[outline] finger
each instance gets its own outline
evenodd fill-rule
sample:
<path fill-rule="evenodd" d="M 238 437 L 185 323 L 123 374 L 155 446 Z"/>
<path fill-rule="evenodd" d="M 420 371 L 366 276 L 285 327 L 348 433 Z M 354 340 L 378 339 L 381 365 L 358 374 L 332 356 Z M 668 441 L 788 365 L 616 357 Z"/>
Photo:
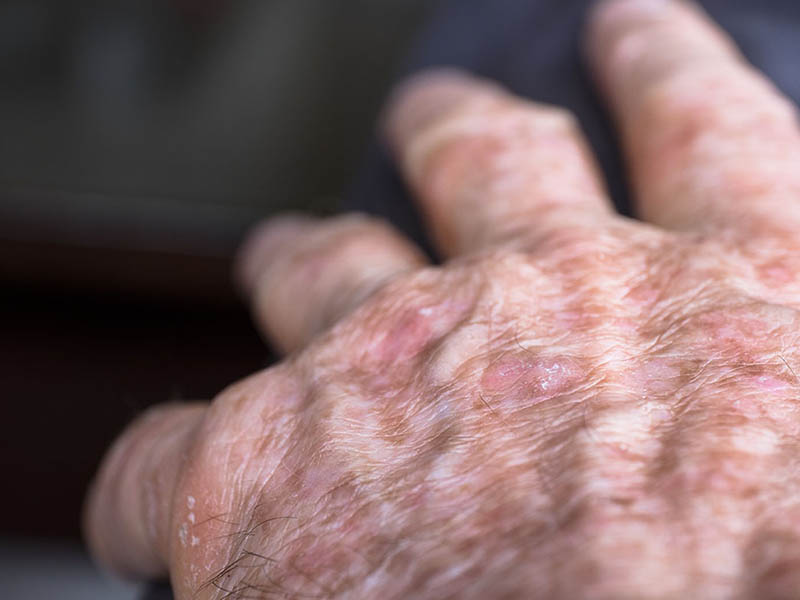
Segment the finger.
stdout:
<path fill-rule="evenodd" d="M 588 53 L 601 86 L 608 98 L 621 128 L 641 217 L 672 228 L 773 227 L 800 220 L 800 202 L 786 202 L 800 191 L 800 143 L 794 106 L 764 77 L 744 61 L 729 38 L 694 5 L 679 1 L 631 0 L 612 0 L 601 3 L 589 23 Z"/>
<path fill-rule="evenodd" d="M 425 263 L 424 257 L 416 247 L 387 225 L 377 220 L 359 214 L 324 220 L 294 216 L 272 219 L 256 230 L 244 244 L 239 263 L 240 278 L 251 300 L 255 316 L 265 334 L 281 351 L 290 352 L 305 345 L 312 337 L 358 305 L 374 291 L 399 274 L 418 268 Z"/>
<path fill-rule="evenodd" d="M 518 99 L 491 83 L 456 71 L 434 71 L 416 77 L 398 89 L 387 111 L 386 133 L 403 173 L 418 197 L 436 243 L 445 254 L 453 255 L 522 238 L 529 240 L 552 229 L 578 223 L 594 224 L 607 218 L 613 213 L 597 169 L 574 119 L 565 111 Z"/>
<path fill-rule="evenodd" d="M 175 404 L 151 409 L 130 426 L 114 445 L 105 458 L 87 499 L 84 518 L 85 535 L 91 552 L 100 563 L 119 574 L 133 578 L 151 579 L 166 575 L 168 567 L 171 503 L 185 456 L 193 434 L 201 422 L 206 409 L 206 404 L 179 405 Z"/>

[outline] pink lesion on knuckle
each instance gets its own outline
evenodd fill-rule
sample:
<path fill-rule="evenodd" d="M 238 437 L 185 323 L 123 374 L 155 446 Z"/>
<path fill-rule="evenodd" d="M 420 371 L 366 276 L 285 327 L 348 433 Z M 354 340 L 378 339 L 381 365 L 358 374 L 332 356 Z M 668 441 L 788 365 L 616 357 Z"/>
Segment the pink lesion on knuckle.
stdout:
<path fill-rule="evenodd" d="M 538 355 L 531 351 L 505 355 L 488 365 L 480 379 L 480 389 L 493 398 L 502 398 L 506 401 L 532 403 L 537 404 L 566 393 L 573 389 L 581 377 L 583 370 L 575 359 L 568 356 L 558 355 Z"/>
<path fill-rule="evenodd" d="M 435 311 L 435 307 L 429 306 L 423 306 L 406 309 L 395 323 L 377 342 L 374 348 L 374 354 L 379 362 L 391 362 L 395 360 L 405 360 L 416 355 L 424 348 L 434 335 L 435 327 L 432 317 Z"/>
<path fill-rule="evenodd" d="M 384 296 L 369 309 L 357 327 L 358 339 L 353 340 L 348 337 L 349 343 L 354 343 L 363 348 L 356 357 L 360 366 L 387 366 L 392 365 L 402 368 L 403 364 L 412 365 L 414 359 L 430 349 L 451 332 L 470 312 L 473 306 L 472 289 L 454 280 L 448 298 L 440 289 L 408 291 L 401 288 L 386 289 Z M 383 373 L 374 373 L 376 379 L 397 379 L 397 374 L 388 371 Z"/>

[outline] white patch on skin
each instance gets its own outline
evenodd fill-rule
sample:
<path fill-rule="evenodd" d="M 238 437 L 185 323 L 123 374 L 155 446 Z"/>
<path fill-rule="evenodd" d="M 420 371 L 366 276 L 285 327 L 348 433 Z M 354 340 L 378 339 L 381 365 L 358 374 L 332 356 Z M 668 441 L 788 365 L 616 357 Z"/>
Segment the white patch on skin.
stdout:
<path fill-rule="evenodd" d="M 195 525 L 196 519 L 194 512 L 190 512 L 188 516 L 188 521 Z"/>
<path fill-rule="evenodd" d="M 181 544 L 185 547 L 187 543 L 188 527 L 187 523 L 182 523 L 179 529 L 178 534 Z"/>
<path fill-rule="evenodd" d="M 746 427 L 739 430 L 733 438 L 733 444 L 736 449 L 745 452 L 758 455 L 769 455 L 775 452 L 779 441 L 778 437 L 774 431 L 764 428 L 758 427 Z"/>
<path fill-rule="evenodd" d="M 558 388 L 562 387 L 562 381 L 567 373 L 567 368 L 562 364 L 557 362 L 553 362 L 548 364 L 544 364 L 541 368 L 544 374 L 539 380 L 538 382 L 541 389 L 546 392 L 551 388 Z"/>
<path fill-rule="evenodd" d="M 447 453 L 436 458 L 432 469 L 429 475 L 430 479 L 436 482 L 450 482 L 457 475 L 453 468 L 453 457 L 451 453 Z"/>
<path fill-rule="evenodd" d="M 191 546 L 197 546 L 199 543 L 199 538 L 195 536 L 191 536 Z"/>
<path fill-rule="evenodd" d="M 479 348 L 486 343 L 488 333 L 486 327 L 481 324 L 471 324 L 460 327 L 450 334 L 445 342 L 437 349 L 431 364 L 431 379 L 434 385 L 446 385 L 454 380 L 467 361 L 472 362 L 472 368 L 475 369 L 479 361 L 474 359 L 472 355 L 472 349 Z M 488 357 L 479 362 L 484 369 L 488 365 Z"/>
<path fill-rule="evenodd" d="M 680 369 L 665 358 L 654 358 L 644 362 L 634 369 L 632 376 L 633 382 L 635 387 L 642 390 L 644 396 L 649 398 L 653 395 L 660 395 L 673 393 L 675 388 L 676 382 L 681 375 Z"/>
<path fill-rule="evenodd" d="M 433 309 L 430 307 L 423 307 L 425 308 L 420 308 L 418 312 L 420 315 L 428 317 L 429 316 L 433 314 Z"/>
<path fill-rule="evenodd" d="M 602 459 L 603 468 L 621 468 L 624 473 L 630 465 L 630 460 L 624 460 L 618 465 L 619 460 L 612 459 L 622 459 L 627 455 L 631 458 L 635 456 L 650 460 L 656 457 L 661 450 L 661 442 L 654 434 L 651 414 L 646 407 L 637 406 L 615 407 L 598 412 L 587 421 L 588 432 L 592 445 L 588 450 L 593 457 Z"/>
<path fill-rule="evenodd" d="M 187 506 L 190 510 L 194 508 L 196 501 L 196 500 L 193 496 L 189 495 L 188 497 L 187 495 Z"/>

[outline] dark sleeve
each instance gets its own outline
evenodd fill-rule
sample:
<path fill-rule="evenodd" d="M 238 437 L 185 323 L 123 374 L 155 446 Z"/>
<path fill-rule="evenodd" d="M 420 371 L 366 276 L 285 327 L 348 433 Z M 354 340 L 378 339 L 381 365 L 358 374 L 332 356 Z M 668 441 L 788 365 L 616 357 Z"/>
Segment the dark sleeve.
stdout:
<path fill-rule="evenodd" d="M 594 150 L 606 177 L 610 192 L 619 211 L 630 216 L 631 207 L 622 163 L 614 133 L 602 103 L 593 90 L 581 56 L 580 43 L 585 16 L 592 0 L 446 0 L 440 4 L 420 36 L 398 78 L 430 66 L 457 66 L 498 81 L 517 94 L 541 102 L 559 105 L 572 111 L 577 117 Z M 795 62 L 800 48 L 800 3 L 796 0 L 705 0 L 700 3 L 734 38 L 750 61 L 765 72 L 797 103 L 800 98 L 800 77 L 796 76 Z M 378 140 L 372 144 L 343 205 L 344 210 L 358 210 L 382 216 L 429 249 L 413 202 Z"/>

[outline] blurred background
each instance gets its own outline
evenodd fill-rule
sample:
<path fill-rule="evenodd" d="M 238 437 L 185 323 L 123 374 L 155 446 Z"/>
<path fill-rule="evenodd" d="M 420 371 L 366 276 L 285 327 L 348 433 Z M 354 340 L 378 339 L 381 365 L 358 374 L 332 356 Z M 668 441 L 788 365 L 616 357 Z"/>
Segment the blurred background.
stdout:
<path fill-rule="evenodd" d="M 13 583 L 25 580 L 25 597 L 51 597 L 24 566 L 45 547 L 52 550 L 42 572 L 57 578 L 89 564 L 79 553 L 79 515 L 83 494 L 105 448 L 128 420 L 148 405 L 170 399 L 210 399 L 227 384 L 266 365 L 270 359 L 232 285 L 230 260 L 247 226 L 285 208 L 333 212 L 365 151 L 379 107 L 412 36 L 432 3 L 422 0 L 113 0 L 78 2 L 59 0 L 0 0 L 0 394 L 4 416 L 0 444 L 0 470 L 5 478 L 0 497 L 0 554 L 6 598 L 22 593 Z M 57 597 L 91 597 L 91 581 Z"/>

